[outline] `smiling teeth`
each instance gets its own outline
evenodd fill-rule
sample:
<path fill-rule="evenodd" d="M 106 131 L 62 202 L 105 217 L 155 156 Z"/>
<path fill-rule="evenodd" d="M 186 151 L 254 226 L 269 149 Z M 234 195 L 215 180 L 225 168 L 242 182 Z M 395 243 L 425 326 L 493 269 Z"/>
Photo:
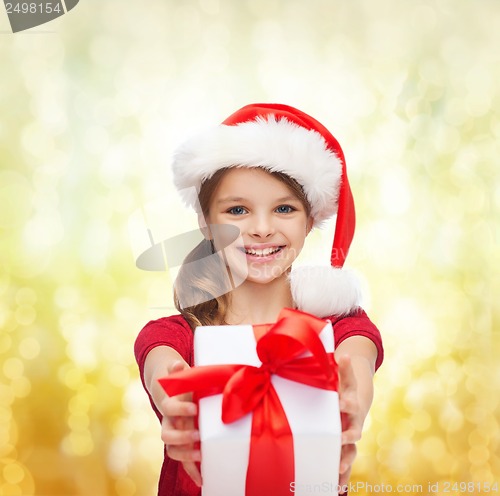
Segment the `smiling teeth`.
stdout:
<path fill-rule="evenodd" d="M 267 248 L 262 250 L 250 249 L 245 249 L 245 253 L 256 256 L 268 256 L 275 253 L 281 249 L 281 247 L 278 247 L 274 248 Z"/>

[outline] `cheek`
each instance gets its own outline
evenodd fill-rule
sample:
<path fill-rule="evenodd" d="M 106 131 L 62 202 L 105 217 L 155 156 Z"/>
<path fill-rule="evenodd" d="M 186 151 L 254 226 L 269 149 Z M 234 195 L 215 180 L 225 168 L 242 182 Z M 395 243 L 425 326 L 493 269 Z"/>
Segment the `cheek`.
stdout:
<path fill-rule="evenodd" d="M 291 236 L 290 241 L 293 248 L 294 254 L 294 258 L 296 258 L 302 250 L 305 243 L 306 235 L 306 230 L 304 225 L 296 228 Z"/>

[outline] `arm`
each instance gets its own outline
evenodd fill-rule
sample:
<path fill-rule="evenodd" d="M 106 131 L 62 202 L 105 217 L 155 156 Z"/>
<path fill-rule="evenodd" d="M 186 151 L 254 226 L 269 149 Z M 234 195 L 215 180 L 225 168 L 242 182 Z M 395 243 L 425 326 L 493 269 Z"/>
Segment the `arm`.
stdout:
<path fill-rule="evenodd" d="M 357 394 L 359 403 L 360 413 L 363 423 L 370 409 L 373 398 L 373 378 L 375 371 L 375 364 L 377 357 L 377 350 L 373 342 L 368 338 L 361 336 L 351 336 L 342 342 L 337 348 L 335 352 L 335 357 L 337 360 L 344 355 L 349 355 L 352 368 L 357 384 Z"/>
<path fill-rule="evenodd" d="M 356 448 L 355 443 L 361 438 L 362 428 L 373 399 L 373 378 L 377 356 L 377 348 L 371 340 L 362 336 L 351 336 L 340 343 L 335 352 L 335 357 L 338 363 L 340 384 L 339 393 L 342 424 L 342 447 L 339 486 L 347 484 L 350 475 L 352 464 L 356 455 Z"/>
<path fill-rule="evenodd" d="M 144 383 L 156 406 L 162 415 L 162 439 L 166 446 L 167 452 L 170 458 L 182 462 L 184 468 L 198 486 L 201 486 L 201 476 L 195 462 L 200 460 L 200 451 L 195 445 L 199 440 L 199 433 L 194 427 L 194 418 L 197 412 L 196 404 L 192 402 L 192 397 L 188 394 L 169 397 L 158 382 L 159 378 L 167 376 L 172 373 L 189 367 L 179 353 L 169 346 L 157 346 L 148 353 L 144 366 Z"/>

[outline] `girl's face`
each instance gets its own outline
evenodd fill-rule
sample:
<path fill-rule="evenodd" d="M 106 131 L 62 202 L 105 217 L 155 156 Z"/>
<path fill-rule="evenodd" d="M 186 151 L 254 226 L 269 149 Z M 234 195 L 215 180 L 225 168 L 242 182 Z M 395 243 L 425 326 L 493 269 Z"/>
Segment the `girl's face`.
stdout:
<path fill-rule="evenodd" d="M 294 193 L 281 181 L 260 168 L 231 168 L 222 177 L 211 198 L 207 220 L 208 224 L 231 224 L 237 227 L 241 234 L 239 240 L 223 250 L 227 264 L 238 279 L 264 284 L 268 283 L 278 278 L 286 277 L 287 272 L 302 249 L 305 239 L 313 224 L 313 219 L 308 216 L 304 205 Z"/>

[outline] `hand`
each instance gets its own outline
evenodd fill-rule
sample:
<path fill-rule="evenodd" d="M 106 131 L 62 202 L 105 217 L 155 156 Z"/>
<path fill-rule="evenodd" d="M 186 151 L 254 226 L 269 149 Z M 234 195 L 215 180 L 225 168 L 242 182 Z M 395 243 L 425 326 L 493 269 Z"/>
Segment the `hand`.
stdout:
<path fill-rule="evenodd" d="M 197 406 L 192 400 L 192 394 L 184 394 L 171 397 L 166 397 L 161 403 L 161 412 L 163 416 L 162 423 L 162 439 L 166 446 L 167 453 L 170 458 L 181 462 L 185 470 L 198 487 L 202 485 L 202 481 L 200 472 L 196 463 L 200 461 L 201 457 L 199 447 L 199 431 L 194 428 L 194 419 L 197 412 Z M 179 371 L 190 367 L 185 362 L 175 361 L 168 370 L 168 374 Z"/>
<path fill-rule="evenodd" d="M 343 355 L 338 359 L 339 387 L 339 402 L 341 415 L 342 431 L 342 444 L 339 475 L 339 486 L 341 487 L 348 484 L 353 462 L 356 456 L 356 447 L 355 443 L 361 438 L 362 427 L 364 419 L 360 407 L 358 399 L 358 390 L 356 378 L 353 370 L 350 357 L 347 355 Z"/>

